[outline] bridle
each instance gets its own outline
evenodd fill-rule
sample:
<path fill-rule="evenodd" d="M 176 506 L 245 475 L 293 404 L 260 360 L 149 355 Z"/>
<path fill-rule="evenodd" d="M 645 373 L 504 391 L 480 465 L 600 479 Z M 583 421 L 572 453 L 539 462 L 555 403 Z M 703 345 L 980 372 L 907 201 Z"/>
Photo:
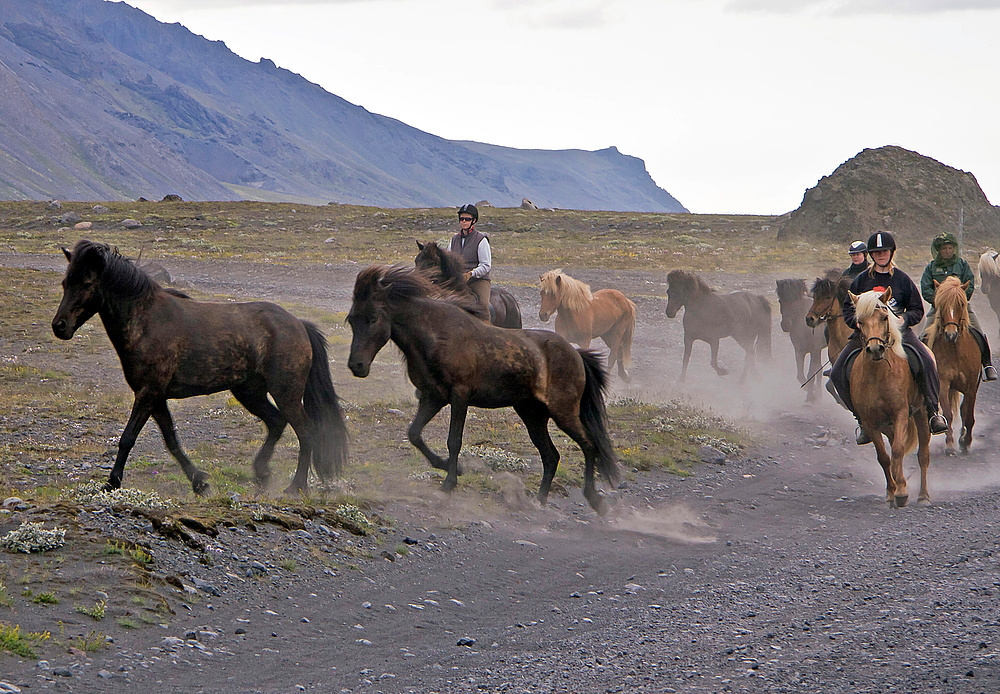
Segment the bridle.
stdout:
<path fill-rule="evenodd" d="M 873 341 L 878 343 L 885 351 L 890 348 L 891 333 L 887 321 L 885 328 L 884 337 L 874 335 L 866 337 L 865 346 L 866 352 Z M 876 310 L 884 311 L 888 317 L 891 313 L 887 305 L 879 303 Z M 884 358 L 884 354 L 872 355 L 872 358 L 877 361 Z"/>
<path fill-rule="evenodd" d="M 838 307 L 839 303 L 835 294 L 834 296 L 830 297 L 830 303 L 821 314 L 817 314 L 814 307 L 807 312 L 807 319 L 810 315 L 814 316 L 814 322 L 818 325 L 841 316 L 842 312 L 834 314 L 834 310 Z"/>

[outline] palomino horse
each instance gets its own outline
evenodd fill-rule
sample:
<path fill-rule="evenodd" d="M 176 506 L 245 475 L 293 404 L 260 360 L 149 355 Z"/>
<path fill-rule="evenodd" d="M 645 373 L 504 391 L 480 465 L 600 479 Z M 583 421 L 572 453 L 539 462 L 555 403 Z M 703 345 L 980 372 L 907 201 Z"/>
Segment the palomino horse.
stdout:
<path fill-rule="evenodd" d="M 465 261 L 457 254 L 441 248 L 434 242 L 423 244 L 417 241 L 419 251 L 414 261 L 416 268 L 427 272 L 432 282 L 451 291 L 468 296 L 475 296 L 464 277 Z M 519 306 L 513 294 L 501 287 L 492 285 L 488 321 L 499 327 L 521 329 L 522 323 Z M 486 319 L 485 309 L 480 318 Z"/>
<path fill-rule="evenodd" d="M 556 313 L 555 332 L 583 348 L 589 348 L 592 340 L 597 337 L 601 338 L 609 348 L 608 367 L 609 372 L 617 363 L 619 376 L 626 382 L 630 382 L 631 348 L 635 324 L 635 306 L 624 294 L 614 289 L 602 289 L 592 293 L 588 285 L 556 269 L 547 272 L 540 276 L 541 303 L 538 317 L 543 323 L 548 321 L 552 314 Z"/>
<path fill-rule="evenodd" d="M 808 327 L 816 328 L 825 323 L 828 354 L 829 361 L 834 363 L 854 332 L 845 323 L 843 317 L 843 302 L 846 298 L 852 279 L 842 276 L 839 270 L 831 269 L 821 278 L 816 278 L 811 289 L 813 302 L 806 315 L 805 322 Z"/>
<path fill-rule="evenodd" d="M 990 302 L 992 308 L 1000 321 L 1000 254 L 991 249 L 981 254 L 978 266 L 978 272 L 980 280 L 980 286 L 982 293 L 986 295 Z"/>
<path fill-rule="evenodd" d="M 765 297 L 744 291 L 736 291 L 722 295 L 718 294 L 698 276 L 681 270 L 673 270 L 668 275 L 668 301 L 665 315 L 673 319 L 681 308 L 686 308 L 683 319 L 684 337 L 684 353 L 680 381 L 685 379 L 694 341 L 699 340 L 707 342 L 711 348 L 711 365 L 721 377 L 729 372 L 718 365 L 719 339 L 731 335 L 745 351 L 745 360 L 741 383 L 751 371 L 755 371 L 755 358 L 757 354 L 769 360 L 771 356 L 771 306 Z"/>
<path fill-rule="evenodd" d="M 595 486 L 595 469 L 615 487 L 619 474 L 606 424 L 604 397 L 607 376 L 596 353 L 572 347 L 565 339 L 550 331 L 497 329 L 472 315 L 476 300 L 443 293 L 420 272 L 397 267 L 372 266 L 357 275 L 348 321 L 354 331 L 348 364 L 355 377 L 367 377 L 374 357 L 390 339 L 402 350 L 410 379 L 419 392 L 418 410 L 408 430 L 409 440 L 435 468 L 448 471 L 442 486 L 448 492 L 457 486 L 458 460 L 468 407 L 496 408 L 512 406 L 523 422 L 542 459 L 543 473 L 537 499 L 545 504 L 560 456 L 547 431 L 550 419 L 581 447 L 585 457 L 584 496 L 595 510 L 603 512 L 603 501 Z M 446 404 L 451 406 L 447 461 L 431 451 L 422 438 L 423 428 Z"/>
<path fill-rule="evenodd" d="M 891 288 L 882 293 L 870 291 L 857 296 L 849 291 L 848 295 L 855 305 L 858 327 L 864 348 L 855 360 L 850 375 L 850 393 L 860 425 L 875 445 L 878 460 L 883 469 L 887 483 L 886 500 L 891 506 L 904 507 L 908 500 L 907 486 L 902 460 L 919 443 L 918 457 L 921 483 L 918 501 L 930 501 L 927 485 L 930 432 L 922 393 L 911 372 L 900 332 L 900 319 L 891 312 L 886 303 L 891 297 Z M 886 451 L 883 433 L 888 439 L 891 455 Z"/>
<path fill-rule="evenodd" d="M 941 391 L 940 399 L 948 426 L 945 452 L 948 456 L 956 454 L 952 423 L 959 410 L 959 393 L 964 394 L 960 407 L 962 426 L 959 442 L 962 453 L 967 453 L 972 441 L 972 431 L 975 421 L 974 412 L 981 376 L 981 353 L 978 343 L 969 330 L 968 301 L 965 293 L 968 283 L 961 283 L 957 277 L 949 276 L 942 282 L 934 281 L 935 289 L 934 305 L 937 309 L 934 322 L 927 330 L 926 342 L 935 355 L 940 379 Z"/>
<path fill-rule="evenodd" d="M 339 473 L 347 452 L 347 431 L 330 375 L 325 338 L 313 324 L 302 321 L 273 303 L 212 303 L 195 301 L 178 292 L 162 288 L 132 262 L 107 245 L 80 240 L 71 252 L 63 249 L 69 264 L 62 284 L 64 295 L 51 325 L 56 336 L 67 341 L 93 314 L 98 314 L 119 357 L 126 381 L 136 394 L 129 419 L 120 439 L 117 457 L 105 489 L 120 488 L 126 460 L 141 430 L 151 415 L 161 430 L 167 448 L 183 469 L 197 495 L 208 493 L 207 474 L 194 466 L 179 445 L 167 400 L 230 390 L 237 401 L 266 424 L 268 434 L 253 464 L 256 481 L 263 486 L 270 477 L 268 465 L 276 443 L 289 423 L 299 439 L 298 467 L 288 491 L 304 492 L 307 488 L 310 462 L 321 479 Z"/>
<path fill-rule="evenodd" d="M 806 384 L 805 359 L 809 356 L 808 372 L 812 378 L 807 388 L 807 402 L 814 402 L 822 381 L 815 372 L 822 362 L 822 351 L 826 346 L 826 341 L 822 332 L 809 327 L 804 319 L 812 302 L 807 292 L 805 279 L 780 279 L 775 281 L 779 303 L 781 331 L 788 333 L 794 349 L 797 377 L 800 384 Z"/>

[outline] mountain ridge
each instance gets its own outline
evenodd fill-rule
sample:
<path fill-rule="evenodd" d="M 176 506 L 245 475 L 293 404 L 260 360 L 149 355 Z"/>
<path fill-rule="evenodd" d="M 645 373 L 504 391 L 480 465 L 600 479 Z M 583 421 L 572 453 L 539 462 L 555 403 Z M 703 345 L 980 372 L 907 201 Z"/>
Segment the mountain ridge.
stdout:
<path fill-rule="evenodd" d="M 99 0 L 0 0 L 0 196 L 12 199 L 131 199 L 176 193 L 187 199 L 239 199 L 247 188 L 304 199 L 395 207 L 446 206 L 483 198 L 498 206 L 516 206 L 526 196 L 542 207 L 675 212 L 687 210 L 651 179 L 641 159 L 622 154 L 614 146 L 601 150 L 520 150 L 491 144 L 447 140 L 346 101 L 264 57 L 255 64 L 231 52 L 222 41 L 210 41 L 177 24 L 166 24 L 124 3 Z"/>

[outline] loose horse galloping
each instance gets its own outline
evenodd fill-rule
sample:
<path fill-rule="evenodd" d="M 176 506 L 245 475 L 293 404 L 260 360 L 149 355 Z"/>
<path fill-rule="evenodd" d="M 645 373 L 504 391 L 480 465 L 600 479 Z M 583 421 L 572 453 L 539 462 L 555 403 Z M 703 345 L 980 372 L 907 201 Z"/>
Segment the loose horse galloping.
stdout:
<path fill-rule="evenodd" d="M 1000 321 L 1000 254 L 991 249 L 983 253 L 980 257 L 977 270 L 980 279 L 979 286 L 988 299 L 994 312 Z"/>
<path fill-rule="evenodd" d="M 543 461 L 543 475 L 537 498 L 545 503 L 560 457 L 546 429 L 550 418 L 581 447 L 585 458 L 584 496 L 595 510 L 603 512 L 603 501 L 594 484 L 595 469 L 614 486 L 618 478 L 617 468 L 607 427 L 603 393 L 607 378 L 598 356 L 589 350 L 575 349 L 564 339 L 550 331 L 498 329 L 469 314 L 475 300 L 443 295 L 421 274 L 410 269 L 372 266 L 357 275 L 348 321 L 354 331 L 348 365 L 355 377 L 367 377 L 374 357 L 390 339 L 403 352 L 410 380 L 419 392 L 418 410 L 408 430 L 409 441 L 425 456 L 433 467 L 448 471 L 442 487 L 450 492 L 457 485 L 458 461 L 468 407 L 498 408 L 512 406 L 523 422 Z M 447 461 L 431 451 L 422 438 L 423 428 L 446 404 L 451 406 Z"/>
<path fill-rule="evenodd" d="M 711 348 L 711 365 L 720 376 L 728 375 L 728 371 L 718 365 L 719 339 L 731 335 L 745 351 L 745 360 L 741 383 L 751 371 L 755 371 L 755 357 L 758 353 L 769 361 L 771 357 L 771 305 L 765 297 L 745 291 L 736 291 L 722 295 L 718 294 L 698 276 L 681 270 L 673 270 L 668 275 L 668 301 L 665 315 L 673 319 L 681 308 L 686 308 L 683 319 L 684 335 L 684 354 L 680 381 L 685 379 L 694 341 L 699 340 L 707 342 Z"/>
<path fill-rule="evenodd" d="M 583 348 L 589 348 L 592 340 L 599 336 L 609 347 L 608 372 L 617 364 L 619 376 L 626 382 L 631 382 L 628 370 L 631 366 L 631 348 L 635 325 L 635 306 L 624 294 L 614 289 L 602 289 L 592 293 L 588 285 L 565 274 L 559 268 L 540 275 L 541 302 L 538 319 L 546 323 L 552 314 L 556 313 L 555 332 Z"/>
<path fill-rule="evenodd" d="M 957 277 L 949 276 L 942 282 L 934 281 L 935 288 L 934 305 L 937 309 L 934 321 L 927 331 L 926 340 L 936 359 L 941 387 L 940 399 L 948 425 L 945 454 L 956 455 L 953 427 L 953 421 L 960 408 L 962 425 L 959 441 L 962 453 L 967 453 L 973 439 L 972 432 L 975 421 L 974 413 L 981 376 L 980 347 L 969 330 L 968 300 L 965 293 L 968 283 L 961 283 Z M 959 408 L 959 394 L 964 394 Z"/>
<path fill-rule="evenodd" d="M 338 474 L 347 454 L 347 431 L 329 371 L 325 338 L 313 324 L 302 321 L 273 303 L 212 303 L 195 301 L 177 292 L 163 289 L 131 261 L 105 245 L 81 239 L 71 252 L 63 249 L 69 264 L 62 283 L 64 295 L 52 323 L 54 335 L 67 341 L 95 313 L 99 315 L 121 362 L 126 380 L 136 395 L 129 419 L 120 439 L 116 461 L 105 488 L 120 488 L 125 464 L 137 436 L 151 415 L 159 426 L 167 448 L 183 469 L 197 494 L 208 493 L 207 474 L 194 466 L 180 447 L 166 400 L 230 390 L 236 399 L 267 426 L 267 436 L 254 462 L 255 477 L 261 485 L 268 481 L 270 456 L 287 423 L 291 424 L 299 440 L 298 468 L 288 491 L 306 491 L 310 461 L 321 479 Z"/>
<path fill-rule="evenodd" d="M 921 483 L 918 501 L 930 501 L 927 483 L 930 431 L 925 412 L 924 397 L 911 371 L 904 350 L 898 319 L 885 304 L 891 297 L 891 288 L 882 293 L 871 291 L 858 295 L 849 292 L 850 299 L 855 303 L 858 328 L 864 348 L 856 359 L 850 374 L 850 393 L 860 425 L 874 443 L 878 460 L 883 469 L 887 482 L 886 502 L 900 508 L 908 503 L 908 494 L 902 459 L 919 443 L 918 457 Z M 888 438 L 891 455 L 886 450 L 883 434 Z"/>
<path fill-rule="evenodd" d="M 419 251 L 414 261 L 416 268 L 427 272 L 432 282 L 458 294 L 474 297 L 475 295 L 464 278 L 465 263 L 461 256 L 446 249 L 441 249 L 435 241 L 424 244 L 417 241 Z M 492 286 L 490 296 L 489 316 L 485 316 L 485 310 L 480 317 L 499 327 L 521 329 L 522 321 L 519 306 L 514 296 L 506 288 Z"/>
<path fill-rule="evenodd" d="M 822 331 L 818 331 L 808 326 L 805 319 L 806 314 L 812 302 L 807 292 L 805 279 L 778 279 L 776 283 L 776 291 L 779 302 L 781 330 L 788 333 L 794 349 L 798 381 L 801 385 L 806 383 L 805 366 L 805 358 L 809 356 L 808 374 L 813 378 L 807 387 L 807 402 L 813 402 L 816 398 L 821 382 L 816 372 L 822 362 L 822 351 L 826 346 L 826 341 Z"/>

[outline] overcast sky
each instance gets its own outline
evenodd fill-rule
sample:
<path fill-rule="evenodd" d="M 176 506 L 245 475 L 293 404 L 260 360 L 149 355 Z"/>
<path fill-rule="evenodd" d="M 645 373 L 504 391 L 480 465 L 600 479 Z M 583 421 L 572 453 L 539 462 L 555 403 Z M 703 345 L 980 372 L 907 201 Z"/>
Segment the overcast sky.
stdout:
<path fill-rule="evenodd" d="M 443 137 L 522 148 L 617 149 L 643 159 L 654 180 L 693 212 L 778 214 L 797 208 L 807 187 L 865 148 L 896 144 L 975 174 L 988 199 L 1000 204 L 1000 0 L 126 0 L 162 21 L 179 23 L 255 62 L 263 56 L 356 104 Z"/>

